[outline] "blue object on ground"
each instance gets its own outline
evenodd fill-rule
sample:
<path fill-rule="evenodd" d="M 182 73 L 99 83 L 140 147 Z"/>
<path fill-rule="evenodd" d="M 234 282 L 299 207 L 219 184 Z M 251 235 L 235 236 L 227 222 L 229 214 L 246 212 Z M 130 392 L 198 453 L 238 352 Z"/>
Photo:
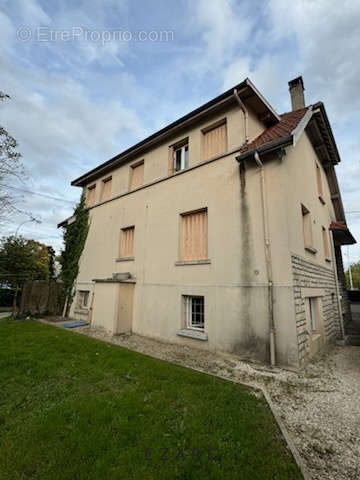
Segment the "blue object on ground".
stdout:
<path fill-rule="evenodd" d="M 63 325 L 64 328 L 74 328 L 82 326 L 87 325 L 87 322 L 81 321 L 76 321 L 74 322 L 68 323 Z"/>

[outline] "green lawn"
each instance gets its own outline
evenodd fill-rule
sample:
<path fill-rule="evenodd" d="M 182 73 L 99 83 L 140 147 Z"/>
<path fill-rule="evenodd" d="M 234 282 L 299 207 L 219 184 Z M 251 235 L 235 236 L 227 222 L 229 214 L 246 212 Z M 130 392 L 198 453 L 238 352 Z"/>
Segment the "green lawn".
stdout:
<path fill-rule="evenodd" d="M 43 480 L 178 479 L 279 479 L 294 480 L 302 478 L 280 434 L 277 426 L 264 400 L 258 398 L 246 388 L 108 344 L 61 329 L 29 321 L 1 320 L 0 326 L 0 480 L 35 479 Z"/>

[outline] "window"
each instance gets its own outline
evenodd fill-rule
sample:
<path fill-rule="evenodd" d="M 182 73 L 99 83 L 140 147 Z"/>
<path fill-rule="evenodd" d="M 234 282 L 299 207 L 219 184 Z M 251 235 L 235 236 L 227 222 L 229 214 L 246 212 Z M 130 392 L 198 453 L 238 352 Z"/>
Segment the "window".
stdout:
<path fill-rule="evenodd" d="M 303 232 L 305 248 L 310 249 L 308 248 L 313 249 L 312 225 L 311 220 L 311 216 L 309 210 L 303 205 L 301 206 L 302 210 L 303 230 Z"/>
<path fill-rule="evenodd" d="M 89 207 L 94 205 L 95 203 L 95 196 L 96 190 L 96 186 L 95 184 L 87 188 L 87 197 L 86 202 Z"/>
<path fill-rule="evenodd" d="M 111 196 L 112 181 L 112 177 L 108 177 L 102 181 L 102 188 L 101 197 L 100 201 L 104 201 L 108 200 Z"/>
<path fill-rule="evenodd" d="M 323 199 L 323 187 L 322 182 L 321 169 L 318 163 L 316 162 L 315 161 L 316 167 L 316 172 L 317 184 L 318 196 L 322 203 L 325 203 Z"/>
<path fill-rule="evenodd" d="M 180 252 L 180 260 L 183 261 L 206 260 L 208 257 L 208 227 L 207 208 L 193 212 L 185 213 L 181 215 Z"/>
<path fill-rule="evenodd" d="M 123 228 L 121 231 L 120 246 L 120 258 L 123 258 L 134 257 L 134 236 L 135 228 L 136 227 L 132 226 L 131 227 Z"/>
<path fill-rule="evenodd" d="M 81 290 L 79 290 L 78 293 L 78 307 L 81 308 L 86 308 L 88 307 L 89 291 Z"/>
<path fill-rule="evenodd" d="M 131 166 L 130 177 L 130 190 L 133 190 L 143 185 L 144 181 L 144 161 L 141 162 Z"/>
<path fill-rule="evenodd" d="M 203 157 L 205 160 L 214 156 L 219 155 L 227 151 L 227 131 L 226 120 L 221 123 L 203 130 Z"/>
<path fill-rule="evenodd" d="M 200 296 L 185 296 L 185 300 L 186 304 L 185 306 L 186 318 L 186 327 L 191 329 L 200 330 L 204 330 L 204 297 Z"/>
<path fill-rule="evenodd" d="M 181 146 L 175 147 L 174 146 L 173 153 L 173 163 L 174 161 L 173 168 L 174 172 L 177 172 L 186 169 L 188 166 L 188 143 L 186 143 Z"/>
<path fill-rule="evenodd" d="M 316 331 L 318 328 L 318 301 L 317 297 L 310 297 L 308 298 L 309 306 L 309 314 L 310 326 L 312 331 Z"/>
<path fill-rule="evenodd" d="M 326 260 L 330 261 L 330 254 L 328 236 L 327 231 L 325 227 L 323 225 L 322 230 L 322 235 L 323 243 L 324 255 Z"/>

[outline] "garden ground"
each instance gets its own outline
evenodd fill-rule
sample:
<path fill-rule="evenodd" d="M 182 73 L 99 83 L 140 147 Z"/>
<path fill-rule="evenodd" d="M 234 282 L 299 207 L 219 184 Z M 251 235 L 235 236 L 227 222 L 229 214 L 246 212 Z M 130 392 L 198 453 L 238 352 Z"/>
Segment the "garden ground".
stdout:
<path fill-rule="evenodd" d="M 234 479 L 300 479 L 301 475 L 281 435 L 277 424 L 260 392 L 198 372 L 94 339 L 33 321 L 0 320 L 0 476 L 1 480 L 34 479 L 44 480 L 141 479 Z"/>

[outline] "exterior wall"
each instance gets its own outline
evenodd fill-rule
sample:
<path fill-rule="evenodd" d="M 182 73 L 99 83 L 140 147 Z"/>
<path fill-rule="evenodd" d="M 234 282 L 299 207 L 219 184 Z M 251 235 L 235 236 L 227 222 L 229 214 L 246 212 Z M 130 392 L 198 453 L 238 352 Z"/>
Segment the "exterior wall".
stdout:
<path fill-rule="evenodd" d="M 195 344 L 201 347 L 234 352 L 264 361 L 268 359 L 267 346 L 267 293 L 260 205 L 258 201 L 260 194 L 258 176 L 249 177 L 245 188 L 241 192 L 239 174 L 239 167 L 233 154 L 219 160 L 169 178 L 165 181 L 140 190 L 90 210 L 91 225 L 80 264 L 78 287 L 95 278 L 109 278 L 114 273 L 129 272 L 136 280 L 132 330 L 137 333 L 183 344 Z M 208 250 L 210 263 L 193 265 L 174 265 L 179 259 L 179 230 L 180 214 L 207 206 L 208 212 Z M 183 338 L 176 335 L 176 331 L 183 326 L 182 295 L 204 295 L 205 307 L 207 342 Z M 135 224 L 135 253 L 133 261 L 117 261 L 120 229 Z M 96 283 L 94 310 L 93 317 L 97 317 L 98 287 Z M 112 317 L 113 313 L 103 311 L 102 317 Z M 250 216 L 247 204 L 253 205 Z M 111 325 L 103 325 L 113 332 Z M 104 289 L 109 284 L 100 284 Z M 105 302 L 111 302 L 103 296 Z M 192 193 L 185 196 L 185 191 Z"/>
<path fill-rule="evenodd" d="M 294 283 L 294 295 L 297 338 L 299 357 L 299 363 L 302 365 L 311 354 L 311 336 L 310 327 L 305 305 L 305 299 L 314 294 L 321 296 L 321 306 L 320 310 L 321 322 L 323 326 L 324 342 L 329 342 L 340 336 L 340 330 L 338 304 L 336 297 L 336 292 L 335 275 L 333 270 L 316 264 L 296 255 L 292 255 L 292 263 Z"/>
<path fill-rule="evenodd" d="M 318 291 L 322 306 L 322 318 L 324 327 L 322 343 L 332 341 L 341 335 L 335 276 L 335 267 L 333 257 L 326 259 L 322 239 L 322 227 L 324 226 L 328 235 L 330 251 L 333 249 L 331 236 L 328 230 L 331 221 L 336 220 L 326 174 L 306 133 L 304 131 L 295 147 L 290 147 L 283 161 L 286 168 L 288 181 L 287 182 L 286 205 L 289 241 L 289 249 L 291 253 L 292 275 L 290 282 L 293 286 L 293 293 L 295 301 L 295 311 L 299 364 L 303 363 L 312 355 L 308 319 L 309 314 L 305 310 L 305 298 L 312 295 L 311 290 Z M 313 245 L 317 252 L 311 252 L 305 249 L 304 242 L 302 221 L 301 204 L 305 205 L 310 212 L 312 221 Z M 323 193 L 323 203 L 319 198 L 316 174 L 315 160 L 317 160 L 321 170 Z M 311 293 L 304 294 L 302 288 L 309 288 Z"/>
<path fill-rule="evenodd" d="M 169 146 L 182 140 L 188 137 L 189 149 L 189 167 L 199 164 L 204 160 L 203 155 L 203 137 L 202 130 L 212 125 L 225 118 L 227 122 L 228 152 L 237 148 L 243 145 L 245 141 L 244 132 L 244 118 L 242 112 L 237 104 L 234 104 L 217 112 L 217 113 L 195 125 L 182 131 L 153 147 L 139 157 L 135 157 L 127 163 L 101 176 L 94 182 L 90 182 L 86 187 L 96 184 L 95 204 L 100 203 L 102 180 L 112 175 L 112 188 L 111 197 L 123 194 L 129 191 L 130 185 L 131 165 L 135 165 L 140 161 L 144 160 L 144 184 L 150 183 L 169 176 L 168 159 L 168 154 Z M 256 137 L 265 128 L 256 118 L 252 113 L 249 117 L 249 134 L 251 139 Z"/>
<path fill-rule="evenodd" d="M 118 283 L 91 283 L 94 278 L 110 278 L 113 274 L 129 272 L 136 281 L 133 293 L 132 332 L 172 342 L 234 353 L 246 358 L 269 362 L 269 325 L 267 273 L 265 257 L 260 171 L 252 160 L 240 168 L 233 153 L 203 164 L 201 130 L 226 117 L 229 153 L 244 143 L 243 115 L 239 108 L 233 106 L 155 147 L 144 155 L 116 169 L 112 174 L 112 200 L 90 209 L 90 229 L 80 264 L 76 288 L 83 289 L 86 284 L 95 295 L 93 315 L 94 322 L 117 334 L 119 294 Z M 338 331 L 338 317 L 329 301 L 335 291 L 334 266 L 324 258 L 321 226 L 328 226 L 335 217 L 324 170 L 322 174 L 325 205 L 318 199 L 315 163 L 316 155 L 307 136 L 304 132 L 295 147 L 290 147 L 283 158 L 267 158 L 265 163 L 266 201 L 273 272 L 277 364 L 297 367 L 309 355 L 302 308 L 304 294 L 300 288 L 321 289 L 323 298 L 324 340 L 332 340 Z M 208 214 L 208 262 L 190 265 L 179 264 L 180 214 L 207 207 Z M 205 329 L 207 341 L 181 337 L 175 333 L 184 326 L 184 295 L 199 295 L 205 298 Z M 189 137 L 189 169 L 170 176 L 168 172 L 168 146 Z M 134 259 L 126 261 L 119 259 L 120 229 L 135 225 Z M 317 253 L 310 253 L 304 250 L 301 208 L 302 203 L 310 210 L 313 218 L 313 235 Z M 144 187 L 129 193 L 130 167 L 144 158 Z M 250 112 L 249 119 L 250 141 L 262 131 L 263 127 Z M 72 314 L 77 315 L 72 305 Z"/>

